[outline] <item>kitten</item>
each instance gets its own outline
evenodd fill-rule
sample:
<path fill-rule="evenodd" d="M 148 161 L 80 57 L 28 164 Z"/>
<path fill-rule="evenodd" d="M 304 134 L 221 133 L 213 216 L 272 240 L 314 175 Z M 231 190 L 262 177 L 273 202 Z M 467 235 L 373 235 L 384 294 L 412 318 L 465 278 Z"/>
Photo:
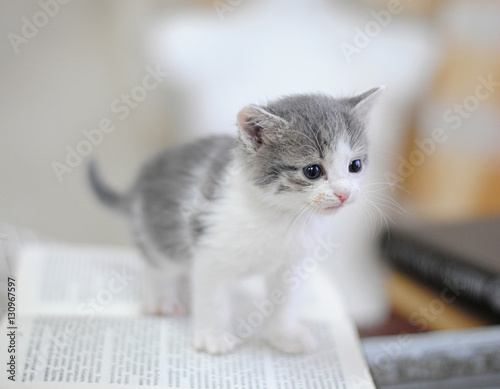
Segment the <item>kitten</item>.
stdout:
<path fill-rule="evenodd" d="M 90 165 L 90 182 L 102 202 L 125 212 L 130 217 L 135 240 L 150 265 L 149 293 L 144 294 L 145 309 L 150 313 L 179 314 L 187 310 L 186 304 L 181 303 L 181 286 L 187 282 L 191 284 L 191 306 L 195 332 L 194 347 L 211 353 L 229 352 L 236 344 L 231 324 L 234 310 L 230 302 L 239 280 L 252 275 L 263 276 L 268 291 L 279 290 L 283 294 L 272 315 L 262 327 L 263 337 L 273 346 L 281 350 L 294 353 L 307 351 L 315 345 L 314 336 L 297 322 L 295 302 L 296 296 L 280 276 L 280 271 L 298 264 L 307 254 L 302 243 L 309 231 L 307 221 L 313 217 L 332 215 L 355 200 L 360 191 L 360 179 L 368 162 L 367 117 L 380 88 L 374 88 L 356 97 L 337 99 L 319 94 L 287 96 L 263 106 L 248 105 L 237 114 L 238 137 L 216 136 L 164 151 L 145 164 L 131 190 L 126 195 L 118 195 L 101 183 L 94 165 Z"/>

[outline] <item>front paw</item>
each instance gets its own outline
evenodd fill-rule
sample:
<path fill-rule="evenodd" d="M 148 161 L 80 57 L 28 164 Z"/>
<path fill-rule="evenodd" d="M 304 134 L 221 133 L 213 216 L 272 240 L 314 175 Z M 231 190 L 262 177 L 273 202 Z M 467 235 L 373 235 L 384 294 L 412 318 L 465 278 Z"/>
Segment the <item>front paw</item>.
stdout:
<path fill-rule="evenodd" d="M 194 347 L 199 351 L 205 351 L 211 354 L 222 354 L 227 353 L 233 350 L 238 342 L 234 335 L 228 332 L 212 330 L 204 329 L 206 330 L 196 330 L 194 336 Z"/>
<path fill-rule="evenodd" d="M 187 306 L 177 299 L 177 298 L 169 296 L 164 296 L 158 297 L 154 298 L 144 299 L 142 307 L 145 314 L 151 314 L 171 316 L 183 316 L 187 315 L 188 311 Z"/>
<path fill-rule="evenodd" d="M 308 352 L 314 349 L 317 343 L 315 338 L 309 329 L 299 324 L 298 326 L 284 330 L 275 330 L 268 332 L 265 336 L 266 341 L 273 347 L 279 350 L 287 353 L 296 354 Z"/>

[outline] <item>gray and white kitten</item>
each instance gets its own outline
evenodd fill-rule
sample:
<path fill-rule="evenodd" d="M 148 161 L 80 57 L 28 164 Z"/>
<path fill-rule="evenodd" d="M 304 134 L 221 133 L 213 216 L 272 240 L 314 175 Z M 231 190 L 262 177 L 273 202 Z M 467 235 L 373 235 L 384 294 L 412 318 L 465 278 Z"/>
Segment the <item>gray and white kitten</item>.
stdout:
<path fill-rule="evenodd" d="M 238 344 L 232 325 L 235 311 L 231 299 L 240 280 L 255 275 L 263 277 L 269 294 L 280 292 L 279 302 L 261 329 L 265 339 L 274 347 L 292 353 L 307 351 L 315 345 L 314 337 L 297 319 L 296 294 L 280 275 L 283 270 L 299 264 L 308 255 L 302 242 L 308 239 L 308 221 L 312 218 L 324 219 L 355 200 L 360 191 L 360 179 L 368 162 L 367 117 L 380 88 L 375 88 L 353 98 L 335 98 L 318 94 L 286 96 L 263 106 L 247 105 L 237 115 L 238 137 L 216 136 L 164 151 L 145 164 L 131 190 L 126 195 L 118 195 L 100 182 L 94 164 L 90 165 L 90 180 L 95 191 L 102 201 L 125 212 L 130 217 L 136 242 L 150 265 L 148 288 L 144 297 L 145 310 L 152 313 L 177 314 L 187 310 L 187 304 L 180 299 L 181 286 L 186 279 L 191 286 L 190 302 L 194 324 L 194 347 L 213 353 L 225 353 Z"/>

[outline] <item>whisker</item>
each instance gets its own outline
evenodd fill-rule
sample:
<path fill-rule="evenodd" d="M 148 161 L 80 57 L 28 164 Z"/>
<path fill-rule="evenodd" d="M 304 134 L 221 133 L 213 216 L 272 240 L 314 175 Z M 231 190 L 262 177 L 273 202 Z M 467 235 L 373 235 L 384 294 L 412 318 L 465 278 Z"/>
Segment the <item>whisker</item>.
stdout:
<path fill-rule="evenodd" d="M 378 201 L 382 202 L 384 204 L 378 204 L 384 206 L 392 210 L 401 215 L 407 215 L 410 213 L 402 207 L 398 202 L 389 196 L 387 195 L 370 193 L 369 195 Z"/>
<path fill-rule="evenodd" d="M 378 190 L 382 191 L 386 189 L 390 189 L 390 188 L 394 187 L 408 194 L 412 193 L 407 189 L 398 184 L 405 179 L 402 177 L 395 181 L 380 181 L 372 183 L 367 183 L 362 186 L 367 187 L 376 185 L 380 185 L 383 187 Z"/>
<path fill-rule="evenodd" d="M 385 222 L 387 230 L 389 229 L 389 226 L 387 220 L 392 221 L 390 222 L 394 224 L 394 220 L 384 212 L 380 209 L 376 203 L 370 200 L 372 206 L 379 212 Z"/>
<path fill-rule="evenodd" d="M 307 204 L 302 205 L 292 218 L 290 226 L 288 227 L 288 231 L 292 231 L 293 227 L 306 211 L 307 211 L 309 204 L 305 203 Z"/>
<path fill-rule="evenodd" d="M 362 212 L 362 215 L 364 212 L 367 216 L 369 221 L 370 229 L 371 233 L 372 231 L 372 238 L 374 237 L 373 233 L 376 225 L 374 216 L 372 212 L 372 211 L 368 205 L 364 200 L 365 199 L 362 199 L 356 203 Z"/>

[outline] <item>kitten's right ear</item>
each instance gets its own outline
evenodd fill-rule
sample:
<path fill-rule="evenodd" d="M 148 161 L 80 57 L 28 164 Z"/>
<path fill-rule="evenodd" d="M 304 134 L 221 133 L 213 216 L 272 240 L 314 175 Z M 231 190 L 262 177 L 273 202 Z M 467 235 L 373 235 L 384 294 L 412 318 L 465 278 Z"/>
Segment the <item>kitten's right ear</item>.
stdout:
<path fill-rule="evenodd" d="M 385 91 L 386 87 L 384 86 L 380 86 L 371 89 L 359 95 L 349 99 L 349 101 L 353 107 L 353 113 L 357 115 L 362 118 L 366 118 L 372 109 L 375 103 L 378 99 L 381 94 Z"/>
<path fill-rule="evenodd" d="M 262 108 L 251 105 L 247 105 L 240 110 L 237 116 L 237 123 L 243 142 L 256 150 L 260 148 L 263 145 L 275 139 L 280 128 L 287 125 L 287 122 L 279 117 L 268 112 Z"/>

